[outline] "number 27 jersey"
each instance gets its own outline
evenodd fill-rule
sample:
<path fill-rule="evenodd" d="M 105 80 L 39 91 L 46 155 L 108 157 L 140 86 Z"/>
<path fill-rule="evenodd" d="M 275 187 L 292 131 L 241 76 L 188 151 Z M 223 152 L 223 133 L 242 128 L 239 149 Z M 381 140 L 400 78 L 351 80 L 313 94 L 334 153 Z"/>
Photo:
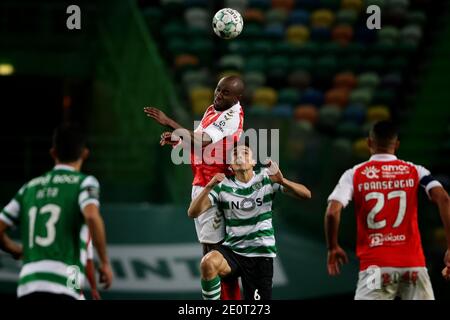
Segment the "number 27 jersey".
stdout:
<path fill-rule="evenodd" d="M 380 267 L 425 267 L 425 260 L 423 252 L 417 218 L 417 195 L 419 185 L 423 186 L 427 194 L 433 187 L 441 186 L 424 167 L 400 160 L 393 155 L 378 154 L 371 157 L 369 161 L 362 163 L 346 171 L 341 178 L 338 184 L 328 199 L 341 202 L 345 207 L 352 198 L 354 202 L 357 224 L 357 245 L 356 252 L 360 262 L 360 271 L 372 265 Z"/>

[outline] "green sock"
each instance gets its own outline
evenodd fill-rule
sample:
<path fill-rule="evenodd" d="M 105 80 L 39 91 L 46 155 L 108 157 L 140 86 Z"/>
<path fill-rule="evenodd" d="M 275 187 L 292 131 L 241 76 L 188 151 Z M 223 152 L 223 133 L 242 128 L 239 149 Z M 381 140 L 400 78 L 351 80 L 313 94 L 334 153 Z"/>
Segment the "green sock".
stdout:
<path fill-rule="evenodd" d="M 217 276 L 211 280 L 207 280 L 201 279 L 202 295 L 204 300 L 220 300 L 221 286 L 220 278 L 221 277 Z"/>

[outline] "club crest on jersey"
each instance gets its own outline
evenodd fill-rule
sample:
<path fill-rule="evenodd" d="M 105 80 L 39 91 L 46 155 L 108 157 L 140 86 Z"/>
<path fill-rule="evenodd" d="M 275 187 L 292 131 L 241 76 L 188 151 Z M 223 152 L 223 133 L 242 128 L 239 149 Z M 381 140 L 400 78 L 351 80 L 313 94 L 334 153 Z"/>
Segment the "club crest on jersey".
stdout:
<path fill-rule="evenodd" d="M 366 167 L 362 172 L 362 174 L 366 176 L 368 179 L 372 179 L 379 178 L 378 173 L 381 171 L 376 168 L 377 167 L 371 166 L 370 167 Z"/>
<path fill-rule="evenodd" d="M 262 182 L 259 182 L 255 184 L 252 186 L 252 189 L 256 191 L 257 190 L 261 189 L 263 186 Z"/>

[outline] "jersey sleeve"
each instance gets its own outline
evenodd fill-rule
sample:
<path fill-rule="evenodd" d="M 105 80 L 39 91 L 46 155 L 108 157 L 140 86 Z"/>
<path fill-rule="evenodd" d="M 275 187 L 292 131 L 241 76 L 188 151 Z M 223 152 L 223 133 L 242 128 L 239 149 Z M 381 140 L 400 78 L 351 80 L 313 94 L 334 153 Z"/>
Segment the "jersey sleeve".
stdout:
<path fill-rule="evenodd" d="M 212 141 L 212 143 L 216 143 L 226 137 L 232 135 L 239 129 L 240 121 L 240 113 L 233 108 L 223 112 L 216 120 L 203 130 L 204 133 L 208 134 Z"/>
<path fill-rule="evenodd" d="M 221 184 L 221 183 L 217 185 L 209 192 L 208 196 L 211 202 L 212 207 L 213 206 L 217 205 L 220 200 Z"/>
<path fill-rule="evenodd" d="M 354 172 L 352 168 L 344 172 L 335 188 L 328 198 L 328 202 L 334 200 L 340 202 L 345 208 L 353 197 L 354 188 L 353 187 L 353 176 Z"/>
<path fill-rule="evenodd" d="M 80 191 L 78 201 L 81 212 L 89 204 L 93 204 L 99 207 L 100 205 L 99 197 L 100 193 L 100 186 L 98 180 L 93 176 L 87 176 L 82 182 L 80 186 Z"/>
<path fill-rule="evenodd" d="M 4 222 L 9 226 L 14 226 L 19 224 L 20 222 L 20 214 L 22 203 L 23 194 L 25 190 L 26 186 L 24 185 L 16 194 L 12 200 L 4 207 L 0 213 L 0 219 Z"/>
<path fill-rule="evenodd" d="M 424 167 L 419 165 L 415 165 L 417 172 L 418 172 L 419 180 L 420 185 L 423 187 L 428 197 L 430 197 L 429 191 L 433 188 L 436 187 L 442 187 L 442 184 L 434 178 L 431 174 L 429 170 L 428 170 Z"/>

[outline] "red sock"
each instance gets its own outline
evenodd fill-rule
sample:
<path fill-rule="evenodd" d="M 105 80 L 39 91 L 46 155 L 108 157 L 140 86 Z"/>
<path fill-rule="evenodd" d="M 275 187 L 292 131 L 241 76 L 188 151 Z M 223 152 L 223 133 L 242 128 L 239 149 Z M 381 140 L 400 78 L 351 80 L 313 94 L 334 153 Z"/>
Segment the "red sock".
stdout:
<path fill-rule="evenodd" d="M 234 280 L 221 281 L 221 300 L 241 300 L 241 296 L 239 284 L 238 279 L 234 279 Z"/>

